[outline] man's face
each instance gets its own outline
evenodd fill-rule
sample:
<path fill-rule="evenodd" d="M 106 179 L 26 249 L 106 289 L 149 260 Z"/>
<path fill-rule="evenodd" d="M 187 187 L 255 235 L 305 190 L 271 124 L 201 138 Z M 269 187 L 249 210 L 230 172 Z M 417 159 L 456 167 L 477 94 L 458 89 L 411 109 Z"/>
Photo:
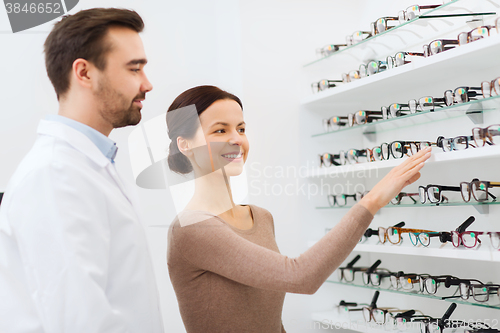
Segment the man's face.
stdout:
<path fill-rule="evenodd" d="M 97 85 L 93 89 L 93 93 L 96 99 L 100 114 L 104 120 L 115 128 L 138 124 L 141 119 L 142 102 L 145 98 L 146 93 L 153 89 L 145 74 L 144 67 L 147 62 L 141 38 L 138 33 L 130 29 L 121 27 L 113 27 L 109 29 L 105 42 L 111 43 L 112 47 L 111 51 L 106 55 L 106 66 L 104 71 L 99 71 Z"/>

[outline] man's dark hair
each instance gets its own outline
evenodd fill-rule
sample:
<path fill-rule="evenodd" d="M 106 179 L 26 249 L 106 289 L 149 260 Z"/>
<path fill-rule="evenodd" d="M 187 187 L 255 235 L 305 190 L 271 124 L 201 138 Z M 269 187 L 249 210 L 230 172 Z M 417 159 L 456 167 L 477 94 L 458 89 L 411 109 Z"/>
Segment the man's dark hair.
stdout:
<path fill-rule="evenodd" d="M 45 59 L 47 74 L 53 85 L 58 99 L 68 91 L 70 83 L 70 74 L 72 67 L 74 61 L 79 58 L 85 59 L 95 65 L 101 71 L 105 69 L 106 65 L 106 55 L 112 49 L 110 43 L 106 43 L 105 38 L 110 27 L 117 26 L 129 28 L 139 33 L 144 29 L 144 23 L 141 17 L 134 11 L 124 9 L 110 8 L 92 8 L 94 9 L 83 10 L 73 15 L 63 16 L 62 20 L 56 23 L 53 29 L 47 38 L 44 44 Z"/>

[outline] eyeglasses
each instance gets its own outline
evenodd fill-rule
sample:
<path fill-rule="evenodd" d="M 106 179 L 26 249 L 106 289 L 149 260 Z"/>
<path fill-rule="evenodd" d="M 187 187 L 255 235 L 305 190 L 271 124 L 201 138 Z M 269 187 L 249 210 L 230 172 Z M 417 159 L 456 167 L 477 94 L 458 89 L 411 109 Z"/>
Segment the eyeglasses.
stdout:
<path fill-rule="evenodd" d="M 498 182 L 481 181 L 476 178 L 469 182 L 461 182 L 460 185 L 462 197 L 465 202 L 469 202 L 471 198 L 471 194 L 474 199 L 479 202 L 483 202 L 487 201 L 490 196 L 494 200 L 496 200 L 496 196 L 495 196 L 488 191 L 488 188 L 500 187 L 500 183 Z"/>
<path fill-rule="evenodd" d="M 442 148 L 443 151 L 447 152 L 455 150 L 464 150 L 470 148 L 468 147 L 472 147 L 476 148 L 476 146 L 472 144 L 473 138 L 473 136 L 459 136 L 452 138 L 445 138 L 441 136 L 436 140 L 437 142 L 437 146 Z"/>
<path fill-rule="evenodd" d="M 418 110 L 423 111 L 434 111 L 436 106 L 437 107 L 443 107 L 443 105 L 447 105 L 446 102 L 445 98 L 434 98 L 430 96 L 426 96 L 426 97 L 419 98 L 418 100 L 410 100 L 408 103 L 411 113 L 416 113 Z M 452 104 L 453 100 L 451 97 L 451 102 Z"/>
<path fill-rule="evenodd" d="M 476 91 L 482 91 L 482 87 L 459 87 L 454 90 L 453 95 L 453 103 L 455 104 L 459 104 L 468 102 L 471 100 L 476 100 L 475 96 L 479 96 L 483 94 Z"/>
<path fill-rule="evenodd" d="M 409 233 L 409 236 L 411 243 L 415 246 L 419 245 L 417 244 L 419 243 L 426 247 L 430 245 L 431 238 L 434 237 L 439 237 L 441 236 L 441 232 L 422 232 L 420 233 Z"/>
<path fill-rule="evenodd" d="M 425 5 L 421 6 L 417 5 L 414 5 L 409 7 L 404 10 L 399 11 L 398 14 L 399 23 L 402 24 L 407 21 L 409 21 L 421 15 L 420 9 L 432 9 L 438 7 L 442 5 Z"/>
<path fill-rule="evenodd" d="M 422 56 L 423 58 L 424 54 L 423 53 L 407 52 L 397 52 L 394 57 L 390 56 L 386 57 L 387 68 L 390 69 L 397 67 L 399 67 L 411 62 L 410 60 L 407 60 L 407 56 Z"/>
<path fill-rule="evenodd" d="M 480 244 L 481 242 L 478 238 L 478 236 L 484 234 L 484 232 L 474 231 L 464 231 L 466 232 L 451 231 L 451 235 L 452 241 L 453 246 L 458 248 L 461 244 L 462 245 L 467 248 L 473 248 L 477 245 L 478 241 Z"/>
<path fill-rule="evenodd" d="M 365 232 L 360 241 L 361 242 L 371 237 L 371 236 L 378 235 L 379 233 L 377 228 L 377 230 L 369 228 L 365 231 Z M 392 226 L 395 227 L 404 227 L 405 223 L 406 222 L 402 221 Z"/>
<path fill-rule="evenodd" d="M 500 144 L 500 127 L 499 123 L 494 125 L 491 125 L 485 128 L 476 127 L 472 129 L 472 135 L 477 147 L 481 147 L 487 145 L 485 144 L 492 145 Z"/>
<path fill-rule="evenodd" d="M 396 159 L 402 158 L 405 155 L 410 156 L 417 153 L 422 149 L 428 147 L 437 145 L 431 142 L 425 141 L 394 141 L 390 143 L 382 143 L 380 147 L 381 148 L 382 156 L 384 160 L 388 160 L 391 155 Z"/>
<path fill-rule="evenodd" d="M 337 116 L 333 116 L 333 117 L 327 119 L 323 119 L 323 125 L 325 132 L 333 131 L 336 130 L 340 129 L 340 128 L 348 125 L 348 117 Z"/>
<path fill-rule="evenodd" d="M 446 197 L 442 195 L 442 191 L 450 191 L 461 192 L 461 188 L 457 186 L 451 186 L 431 185 L 426 186 L 419 186 L 419 197 L 422 204 L 426 203 L 427 199 L 428 199 L 430 203 L 441 203 L 446 200 L 447 201 Z"/>
<path fill-rule="evenodd" d="M 382 61 L 373 60 L 368 63 L 366 68 L 366 72 L 368 76 L 373 75 L 377 73 L 379 73 L 388 69 L 388 65 L 387 62 L 383 61 Z"/>
<path fill-rule="evenodd" d="M 388 21 L 399 21 L 399 17 L 382 17 L 373 22 L 370 24 L 371 30 L 371 34 L 374 35 L 378 34 L 395 27 L 393 26 L 388 26 Z"/>
<path fill-rule="evenodd" d="M 383 228 L 385 227 L 380 227 L 378 228 L 379 232 L 379 239 L 382 244 L 383 244 L 388 240 L 391 244 L 396 244 L 400 243 L 402 239 L 401 236 L 402 233 L 406 233 L 433 232 L 429 230 L 419 229 L 415 229 L 395 227 Z"/>
<path fill-rule="evenodd" d="M 481 84 L 481 89 L 483 96 L 483 97 L 487 98 L 488 97 L 500 95 L 500 77 L 490 81 L 483 81 Z"/>
<path fill-rule="evenodd" d="M 311 85 L 311 86 L 313 93 L 314 93 L 326 90 L 327 89 L 335 87 L 337 85 L 334 83 L 344 82 L 341 80 L 327 80 L 325 79 L 318 82 L 313 82 Z"/>
<path fill-rule="evenodd" d="M 404 197 L 406 197 L 410 198 L 413 202 L 415 205 L 417 202 L 413 197 L 413 196 L 417 196 L 420 194 L 418 193 L 412 193 L 400 192 L 397 196 L 390 201 L 392 205 L 399 205 Z"/>
<path fill-rule="evenodd" d="M 436 294 L 437 291 L 441 283 L 445 283 L 446 288 L 447 287 L 451 284 L 452 284 L 450 281 L 458 280 L 458 278 L 454 276 L 450 275 L 433 276 L 427 275 L 428 276 L 423 276 L 420 280 L 419 285 L 420 283 L 420 290 L 421 292 L 425 292 L 429 294 Z"/>
<path fill-rule="evenodd" d="M 340 47 L 343 47 L 348 45 L 346 44 L 330 44 L 320 48 L 316 49 L 316 52 L 319 56 L 324 57 L 328 56 L 338 51 L 339 51 Z"/>
<path fill-rule="evenodd" d="M 386 278 L 391 276 L 391 272 L 386 269 L 377 269 L 377 270 L 373 272 L 369 272 L 367 271 L 362 274 L 363 278 L 363 282 L 366 286 L 370 284 L 374 286 L 380 286 L 381 284 L 382 279 Z"/>
<path fill-rule="evenodd" d="M 440 39 L 432 41 L 432 42 L 423 46 L 423 51 L 424 57 L 429 57 L 429 56 L 437 54 L 455 47 L 458 46 L 459 42 L 458 40 Z"/>
<path fill-rule="evenodd" d="M 366 322 L 370 322 L 372 321 L 377 323 L 378 324 L 384 324 L 388 322 L 390 320 L 388 314 L 401 313 L 409 311 L 407 310 L 402 310 L 395 308 L 376 308 L 364 307 L 363 310 L 363 316 Z"/>
<path fill-rule="evenodd" d="M 366 163 L 366 161 L 368 161 L 367 149 L 363 149 L 359 150 L 360 149 L 349 149 L 347 152 L 347 159 L 350 164 L 354 164 L 362 162 L 360 159 L 360 158 L 364 158 Z"/>
<path fill-rule="evenodd" d="M 378 120 L 383 118 L 382 112 L 380 111 L 375 111 L 361 110 L 354 113 L 352 113 L 348 114 L 348 122 L 349 126 L 360 125 L 373 122 L 374 120 Z"/>
<path fill-rule="evenodd" d="M 347 204 L 347 198 L 353 198 L 354 201 L 357 201 L 356 195 L 355 194 L 349 195 L 344 194 L 340 194 L 338 195 L 329 195 L 327 196 L 330 206 L 332 207 L 336 205 L 341 206 L 346 206 Z"/>
<path fill-rule="evenodd" d="M 489 26 L 483 26 L 475 28 L 468 32 L 463 32 L 458 35 L 458 39 L 459 43 L 460 46 L 483 38 L 486 37 L 490 36 L 490 30 L 496 27 L 492 26 L 488 25 Z M 498 28 L 497 26 L 497 30 L 498 32 Z"/>
<path fill-rule="evenodd" d="M 358 43 L 362 41 L 367 38 L 368 38 L 372 36 L 372 33 L 367 31 L 357 31 L 350 35 L 346 36 L 346 42 L 347 46 L 350 46 Z"/>
<path fill-rule="evenodd" d="M 383 119 L 394 118 L 403 115 L 403 113 L 415 113 L 412 111 L 416 111 L 416 109 L 412 110 L 411 108 L 410 110 L 409 104 L 403 104 L 393 103 L 388 107 L 382 106 L 381 109 L 383 117 Z"/>
<path fill-rule="evenodd" d="M 500 300 L 500 285 L 494 284 L 481 284 L 483 283 L 476 284 L 472 284 L 469 282 L 462 282 L 459 286 L 460 291 L 461 295 L 461 298 L 467 300 L 472 294 L 473 299 L 478 302 L 486 302 L 490 300 L 490 295 L 496 295 Z"/>

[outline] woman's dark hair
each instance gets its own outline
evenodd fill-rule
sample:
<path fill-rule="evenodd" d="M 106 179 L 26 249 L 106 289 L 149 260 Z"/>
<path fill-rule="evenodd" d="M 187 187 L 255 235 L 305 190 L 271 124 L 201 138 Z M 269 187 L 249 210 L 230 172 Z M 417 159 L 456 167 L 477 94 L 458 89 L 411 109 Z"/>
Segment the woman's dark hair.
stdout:
<path fill-rule="evenodd" d="M 138 33 L 143 31 L 144 23 L 141 17 L 135 11 L 115 8 L 93 8 L 80 11 L 73 15 L 67 15 L 54 25 L 44 44 L 46 70 L 49 78 L 53 84 L 58 100 L 68 92 L 70 85 L 70 74 L 73 63 L 77 58 L 82 58 L 94 64 L 102 72 L 106 66 L 106 56 L 112 48 L 111 43 L 105 39 L 110 27 L 120 26 L 134 30 Z"/>
<path fill-rule="evenodd" d="M 168 158 L 168 165 L 171 170 L 180 174 L 185 174 L 190 173 L 193 169 L 191 164 L 188 158 L 180 152 L 177 143 L 177 139 L 179 136 L 186 139 L 192 139 L 196 132 L 200 123 L 199 116 L 216 101 L 227 99 L 237 102 L 243 110 L 242 102 L 238 97 L 219 88 L 214 86 L 205 85 L 192 88 L 180 94 L 173 102 L 168 109 L 166 118 L 169 138 L 171 139 Z M 187 108 L 185 112 L 179 109 L 193 105 L 196 107 L 197 113 L 189 112 Z M 170 112 L 170 111 L 179 110 L 176 112 Z"/>

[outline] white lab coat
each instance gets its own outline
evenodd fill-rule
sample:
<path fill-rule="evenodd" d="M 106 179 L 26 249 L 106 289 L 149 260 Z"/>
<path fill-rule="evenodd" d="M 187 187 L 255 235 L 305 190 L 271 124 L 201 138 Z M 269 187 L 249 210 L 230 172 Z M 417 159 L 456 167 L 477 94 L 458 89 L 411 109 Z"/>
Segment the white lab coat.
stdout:
<path fill-rule="evenodd" d="M 9 183 L 0 207 L 0 333 L 71 333 L 116 332 L 159 333 L 163 331 L 156 283 L 144 230 L 139 221 L 134 192 L 129 190 L 117 173 L 115 167 L 84 134 L 62 123 L 42 120 L 38 128 L 38 137 L 33 147 L 21 163 Z"/>

